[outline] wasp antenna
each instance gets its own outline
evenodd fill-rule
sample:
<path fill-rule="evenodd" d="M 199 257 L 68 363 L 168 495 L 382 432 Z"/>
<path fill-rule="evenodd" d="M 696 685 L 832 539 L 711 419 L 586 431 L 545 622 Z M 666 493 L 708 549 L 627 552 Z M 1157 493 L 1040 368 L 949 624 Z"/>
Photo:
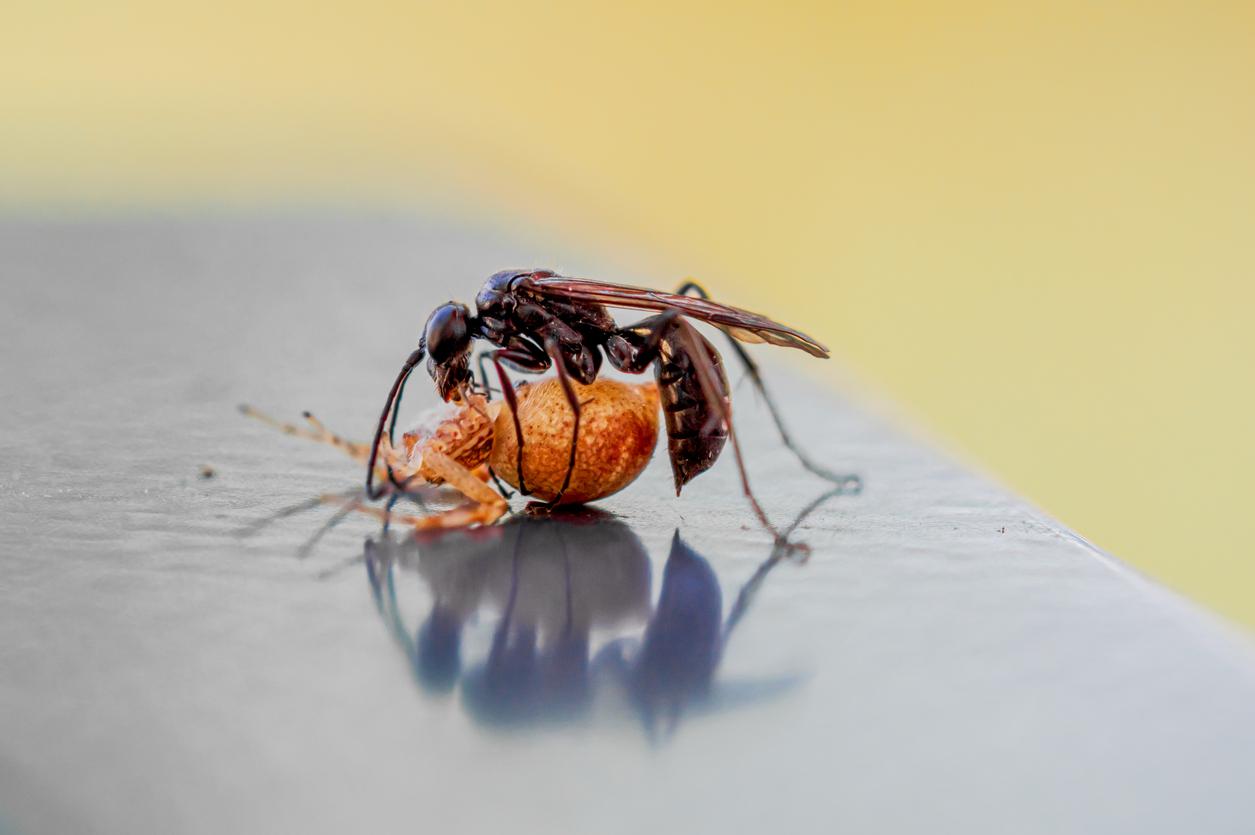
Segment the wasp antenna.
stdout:
<path fill-rule="evenodd" d="M 375 470 L 380 442 L 387 426 L 390 443 L 393 438 L 397 417 L 397 412 L 405 384 L 413 369 L 425 358 L 425 345 L 422 344 L 407 358 L 391 388 L 385 405 L 381 413 L 373 439 L 368 464 L 365 489 L 367 497 L 372 500 L 380 497 L 384 493 L 375 490 L 374 483 Z M 389 465 L 389 476 L 392 480 L 392 471 Z"/>

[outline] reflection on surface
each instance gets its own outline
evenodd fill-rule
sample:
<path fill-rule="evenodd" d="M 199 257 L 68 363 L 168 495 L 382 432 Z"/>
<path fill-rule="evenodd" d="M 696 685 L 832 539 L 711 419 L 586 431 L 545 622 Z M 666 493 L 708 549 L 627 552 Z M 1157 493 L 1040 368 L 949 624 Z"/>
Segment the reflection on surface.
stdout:
<path fill-rule="evenodd" d="M 651 739 L 669 736 L 685 711 L 717 709 L 771 698 L 794 686 L 795 678 L 714 684 L 725 645 L 771 569 L 786 556 L 775 548 L 739 592 L 726 621 L 723 617 L 723 592 L 711 563 L 674 532 L 656 604 L 652 603 L 652 568 L 646 547 L 630 527 L 607 513 L 584 509 L 543 518 L 520 516 L 500 525 L 472 530 L 383 535 L 366 543 L 365 563 L 378 610 L 411 665 L 417 682 L 427 694 L 450 698 L 457 689 L 461 704 L 478 723 L 497 728 L 585 720 L 604 704 L 613 708 L 596 714 L 628 713 L 637 716 Z M 416 574 L 422 592 L 419 615 L 407 619 L 402 612 L 410 581 Z M 794 527 L 837 491 L 819 497 L 792 522 Z M 485 644 L 480 624 L 492 624 Z"/>

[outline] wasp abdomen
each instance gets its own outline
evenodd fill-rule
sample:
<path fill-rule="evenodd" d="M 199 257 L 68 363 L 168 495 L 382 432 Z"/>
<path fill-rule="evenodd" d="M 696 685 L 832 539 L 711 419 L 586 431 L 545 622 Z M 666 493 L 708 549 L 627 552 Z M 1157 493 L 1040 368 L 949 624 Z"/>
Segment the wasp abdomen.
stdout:
<path fill-rule="evenodd" d="M 685 340 L 676 340 L 672 329 L 661 341 L 661 350 L 655 369 L 668 437 L 668 451 L 672 466 L 677 495 L 688 482 L 711 467 L 720 454 L 727 440 L 727 426 L 719 419 L 712 429 L 712 420 L 718 413 L 718 406 L 707 399 Z M 701 350 L 705 351 L 716 374 L 720 397 L 728 398 L 728 384 L 719 355 L 706 338 L 693 332 Z"/>

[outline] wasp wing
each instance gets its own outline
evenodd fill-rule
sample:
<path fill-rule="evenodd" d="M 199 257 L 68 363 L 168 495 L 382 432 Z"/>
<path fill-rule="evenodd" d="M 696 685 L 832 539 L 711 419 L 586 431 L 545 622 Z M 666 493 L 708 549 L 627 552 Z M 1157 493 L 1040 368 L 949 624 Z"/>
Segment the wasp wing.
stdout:
<path fill-rule="evenodd" d="M 564 298 L 616 307 L 662 311 L 674 309 L 684 315 L 714 325 L 740 341 L 752 343 L 767 343 L 800 349 L 818 357 L 827 358 L 829 353 L 826 347 L 808 335 L 749 311 L 701 298 L 674 294 L 632 286 L 558 276 L 534 277 L 529 283 L 538 292 L 558 298 Z"/>

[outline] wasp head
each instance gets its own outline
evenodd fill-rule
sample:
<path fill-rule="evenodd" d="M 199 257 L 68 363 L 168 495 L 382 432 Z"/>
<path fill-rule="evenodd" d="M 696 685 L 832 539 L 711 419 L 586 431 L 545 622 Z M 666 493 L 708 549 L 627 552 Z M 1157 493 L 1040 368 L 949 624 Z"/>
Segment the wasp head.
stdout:
<path fill-rule="evenodd" d="M 459 303 L 449 302 L 435 309 L 426 323 L 424 341 L 428 356 L 427 367 L 443 400 L 448 401 L 470 380 L 469 361 L 475 325 L 475 320 L 466 306 Z"/>

